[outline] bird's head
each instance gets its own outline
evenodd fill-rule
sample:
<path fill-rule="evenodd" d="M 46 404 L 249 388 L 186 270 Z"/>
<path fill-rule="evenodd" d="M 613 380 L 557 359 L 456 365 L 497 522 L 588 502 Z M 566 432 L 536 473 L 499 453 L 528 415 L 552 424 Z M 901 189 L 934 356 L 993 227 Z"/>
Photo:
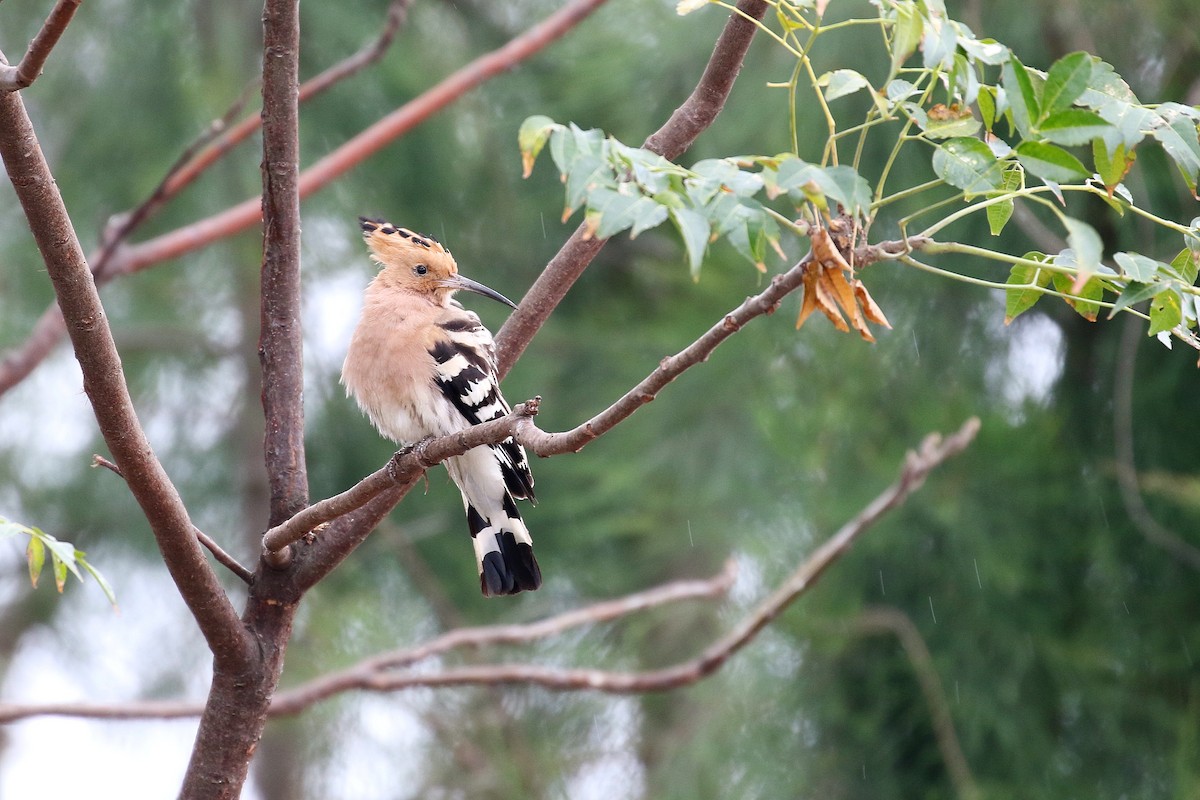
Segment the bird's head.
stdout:
<path fill-rule="evenodd" d="M 387 285 L 427 297 L 437 305 L 447 305 L 453 292 L 460 290 L 470 291 L 501 302 L 515 309 L 516 305 L 506 297 L 484 285 L 459 274 L 456 262 L 450 252 L 436 239 L 391 224 L 382 220 L 360 218 L 360 225 L 372 259 L 382 267 L 378 279 Z"/>

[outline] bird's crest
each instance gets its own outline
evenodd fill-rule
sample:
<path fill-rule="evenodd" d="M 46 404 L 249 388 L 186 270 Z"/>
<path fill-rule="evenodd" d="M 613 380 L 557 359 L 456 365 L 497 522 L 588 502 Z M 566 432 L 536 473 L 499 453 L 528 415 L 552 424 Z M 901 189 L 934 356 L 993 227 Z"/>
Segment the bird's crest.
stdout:
<path fill-rule="evenodd" d="M 453 258 L 449 250 L 433 237 L 408 230 L 383 220 L 359 217 L 364 239 L 373 259 L 382 266 L 403 266 L 411 262 L 427 259 L 436 260 L 447 259 L 453 264 Z"/>

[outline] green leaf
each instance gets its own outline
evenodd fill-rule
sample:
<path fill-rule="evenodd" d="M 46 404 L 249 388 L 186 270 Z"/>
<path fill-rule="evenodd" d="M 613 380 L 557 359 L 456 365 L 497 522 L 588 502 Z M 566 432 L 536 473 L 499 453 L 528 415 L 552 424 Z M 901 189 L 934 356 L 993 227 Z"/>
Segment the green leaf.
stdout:
<path fill-rule="evenodd" d="M 1010 198 L 1001 202 L 988 206 L 986 212 L 991 234 L 995 236 L 1000 234 L 1014 212 L 1014 201 Z M 1004 170 L 1001 189 L 1006 192 L 1016 191 L 1020 189 L 1023 181 L 1023 172 L 1018 165 L 1013 164 Z"/>
<path fill-rule="evenodd" d="M 932 139 L 945 139 L 970 136 L 979 130 L 981 123 L 971 115 L 958 118 L 938 119 L 927 118 L 924 129 L 927 136 Z"/>
<path fill-rule="evenodd" d="M 1114 260 L 1122 270 L 1123 275 L 1133 282 L 1148 282 L 1153 281 L 1159 269 L 1161 263 L 1153 259 L 1137 253 L 1119 252 L 1114 255 Z"/>
<path fill-rule="evenodd" d="M 553 132 L 564 128 L 546 115 L 535 115 L 527 118 L 521 125 L 518 132 L 518 144 L 523 163 L 523 177 L 527 178 L 530 174 L 537 157 Z"/>
<path fill-rule="evenodd" d="M 1088 86 L 1093 72 L 1092 56 L 1085 52 L 1075 52 L 1064 56 L 1053 64 L 1048 72 L 1042 91 L 1041 103 L 1042 107 L 1040 119 L 1046 119 L 1051 115 L 1069 108 Z"/>
<path fill-rule="evenodd" d="M 564 220 L 587 201 L 589 195 L 598 188 L 607 185 L 615 185 L 615 181 L 605 161 L 598 155 L 589 153 L 577 156 L 571 163 L 566 176 L 566 208 L 563 216 Z"/>
<path fill-rule="evenodd" d="M 1156 295 L 1150 305 L 1150 323 L 1148 335 L 1154 335 L 1158 333 L 1171 330 L 1182 323 L 1183 318 L 1181 298 L 1177 292 L 1168 289 L 1161 292 Z"/>
<path fill-rule="evenodd" d="M 71 543 L 58 540 L 47 534 L 45 538 L 45 543 L 51 554 L 55 573 L 56 583 L 60 592 L 62 591 L 68 569 L 78 579 L 82 582 L 82 576 L 76 565 L 76 549 Z"/>
<path fill-rule="evenodd" d="M 1067 304 L 1088 321 L 1093 322 L 1097 319 L 1100 309 L 1099 301 L 1103 299 L 1104 283 L 1096 276 L 1091 276 L 1078 292 L 1072 292 L 1075 281 L 1071 275 L 1055 272 L 1053 276 L 1053 282 L 1056 290 L 1071 297 L 1063 298 Z"/>
<path fill-rule="evenodd" d="M 891 45 L 891 72 L 893 75 L 916 50 L 921 40 L 923 29 L 923 19 L 912 2 L 901 2 L 896 5 L 895 10 L 896 18 L 893 30 Z"/>
<path fill-rule="evenodd" d="M 631 238 L 646 229 L 656 227 L 668 218 L 668 209 L 651 198 L 635 194 L 627 194 L 604 187 L 600 187 L 590 193 L 588 200 L 589 212 L 595 212 L 600 215 L 595 234 L 598 238 L 606 239 L 623 230 L 631 229 Z"/>
<path fill-rule="evenodd" d="M 1128 85 L 1115 71 L 1110 64 L 1097 59 L 1093 61 L 1091 75 L 1088 82 L 1088 87 L 1078 99 L 1080 104 L 1097 110 L 1111 101 L 1135 105 L 1140 102 Z"/>
<path fill-rule="evenodd" d="M 1005 324 L 1008 325 L 1020 315 L 1034 306 L 1044 293 L 1037 288 L 1048 286 L 1050 279 L 1050 271 L 1042 268 L 1024 264 L 1017 264 L 1012 267 L 1006 283 L 1020 288 L 1006 290 Z M 1024 260 L 1045 261 L 1045 255 L 1038 253 L 1026 253 Z"/>
<path fill-rule="evenodd" d="M 113 607 L 117 608 L 117 602 L 114 590 L 98 569 L 85 560 L 85 554 L 77 550 L 77 560 L 80 566 L 90 574 L 96 581 Z"/>
<path fill-rule="evenodd" d="M 1185 108 L 1176 104 L 1164 103 L 1158 110 L 1159 123 L 1153 127 L 1151 133 L 1159 141 L 1163 148 L 1176 164 L 1194 190 L 1200 170 L 1200 142 L 1196 121 L 1177 109 Z"/>
<path fill-rule="evenodd" d="M 1022 136 L 1027 136 L 1032 129 L 1034 121 L 1040 118 L 1040 110 L 1036 92 L 1028 71 L 1014 54 L 1002 67 L 1002 83 L 1005 89 L 1014 122 Z"/>
<path fill-rule="evenodd" d="M 1127 151 L 1123 143 L 1117 144 L 1114 150 L 1110 150 L 1103 138 L 1097 138 L 1092 141 L 1093 159 L 1096 170 L 1111 197 L 1115 187 L 1119 185 L 1132 164 L 1135 156 Z"/>
<path fill-rule="evenodd" d="M 826 101 L 831 101 L 858 91 L 863 88 L 869 86 L 867 79 L 859 72 L 849 69 L 839 69 L 824 74 L 818 78 L 817 84 L 826 87 L 825 96 Z"/>
<path fill-rule="evenodd" d="M 669 216 L 677 228 L 684 243 L 689 265 L 689 270 L 694 280 L 698 279 L 711 232 L 709 222 L 703 214 L 688 208 L 669 208 Z"/>
<path fill-rule="evenodd" d="M 583 131 L 572 123 L 566 128 L 552 132 L 550 143 L 551 156 L 561 175 L 566 176 L 572 169 L 572 165 L 577 158 L 589 155 L 597 159 L 602 155 L 604 143 L 603 132 L 596 130 Z"/>
<path fill-rule="evenodd" d="M 851 167 L 846 165 L 840 165 L 826 168 L 822 171 L 827 178 L 819 182 L 826 195 L 838 201 L 850 216 L 868 216 L 871 202 L 871 185 Z"/>
<path fill-rule="evenodd" d="M 1086 273 L 1094 273 L 1100 270 L 1102 255 L 1102 241 L 1096 230 L 1086 223 L 1070 217 L 1064 217 L 1063 221 L 1067 231 L 1067 241 L 1074 254 L 1077 266 L 1080 271 Z"/>
<path fill-rule="evenodd" d="M 1200 254 L 1185 247 L 1169 264 L 1174 269 L 1184 283 L 1188 285 L 1194 285 L 1198 275 Z"/>
<path fill-rule="evenodd" d="M 995 88 L 988 86 L 982 86 L 976 100 L 980 112 L 981 120 L 984 127 L 987 131 L 992 131 L 996 118 L 996 109 Z"/>
<path fill-rule="evenodd" d="M 45 554 L 45 549 L 41 540 L 35 536 L 31 536 L 26 549 L 26 555 L 32 587 L 36 588 L 41 573 L 44 566 Z"/>
<path fill-rule="evenodd" d="M 1157 120 L 1156 115 L 1148 109 L 1122 101 L 1110 99 L 1096 109 L 1099 116 L 1114 127 L 1103 135 L 1111 153 L 1120 143 L 1130 150 L 1143 140 L 1147 133 Z"/>
<path fill-rule="evenodd" d="M 1042 142 L 1026 140 L 1020 143 L 1014 151 L 1022 165 L 1030 172 L 1044 179 L 1058 183 L 1067 183 L 1087 177 L 1089 173 L 1080 161 L 1070 153 L 1054 145 Z"/>
<path fill-rule="evenodd" d="M 984 143 L 972 137 L 959 137 L 947 141 L 938 147 L 933 154 L 932 165 L 938 177 L 969 195 L 978 194 L 1002 188 L 1003 166 Z"/>
<path fill-rule="evenodd" d="M 1111 319 L 1114 315 L 1124 308 L 1153 297 L 1164 289 L 1161 283 L 1148 283 L 1130 282 L 1119 294 L 1107 318 Z"/>
<path fill-rule="evenodd" d="M 1103 136 L 1112 126 L 1094 112 L 1082 109 L 1068 109 L 1050 114 L 1037 128 L 1038 133 L 1051 142 L 1068 146 L 1081 145 Z"/>
<path fill-rule="evenodd" d="M 925 20 L 921 46 L 923 55 L 923 66 L 927 69 L 939 68 L 945 70 L 951 69 L 953 65 L 953 56 L 957 48 L 957 38 L 954 27 L 944 14 L 938 15 L 931 15 L 930 19 Z"/>

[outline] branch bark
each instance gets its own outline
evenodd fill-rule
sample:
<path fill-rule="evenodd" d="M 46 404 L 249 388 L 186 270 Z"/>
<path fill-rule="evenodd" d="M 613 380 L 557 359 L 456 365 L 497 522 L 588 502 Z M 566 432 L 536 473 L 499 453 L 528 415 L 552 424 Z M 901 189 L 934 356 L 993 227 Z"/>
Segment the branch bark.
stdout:
<path fill-rule="evenodd" d="M 0 94 L 0 155 L 20 201 L 55 290 L 83 376 L 84 387 L 106 444 L 151 527 L 165 564 L 208 643 L 224 664 L 241 664 L 250 658 L 251 644 L 219 582 L 198 544 L 186 508 L 150 445 L 133 408 L 116 347 L 92 275 L 18 92 Z"/>
<path fill-rule="evenodd" d="M 74 15 L 83 0 L 58 0 L 38 32 L 32 40 L 24 56 L 16 66 L 9 66 L 0 56 L 0 92 L 16 91 L 30 86 L 41 73 L 46 60 Z"/>
<path fill-rule="evenodd" d="M 300 39 L 299 0 L 268 0 L 264 9 L 262 213 L 263 227 L 263 257 L 261 273 L 261 319 L 259 354 L 263 372 L 262 399 L 265 422 L 264 456 L 271 491 L 269 523 L 275 526 L 309 504 L 304 444 L 303 351 L 301 316 L 299 157 L 298 71 Z"/>
<path fill-rule="evenodd" d="M 300 37 L 300 0 L 266 0 L 263 13 L 263 145 L 262 182 L 263 254 L 260 295 L 261 323 L 259 355 L 263 370 L 264 453 L 270 490 L 269 519 L 273 525 L 307 506 L 308 494 L 304 449 L 303 360 L 300 308 L 299 114 L 298 81 Z M 231 800 L 241 795 L 252 756 L 265 728 L 270 701 L 276 690 L 300 597 L 289 575 L 260 566 L 246 604 L 245 625 L 255 638 L 258 658 L 236 670 L 216 666 L 180 794 L 186 800 Z"/>

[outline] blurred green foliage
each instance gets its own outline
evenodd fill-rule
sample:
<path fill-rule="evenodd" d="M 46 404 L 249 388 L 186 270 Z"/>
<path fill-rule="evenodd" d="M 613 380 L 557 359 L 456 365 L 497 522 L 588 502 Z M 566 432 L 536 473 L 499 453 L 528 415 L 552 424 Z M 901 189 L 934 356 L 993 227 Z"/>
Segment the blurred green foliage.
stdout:
<path fill-rule="evenodd" d="M 1193 481 L 1200 424 L 1187 405 L 1198 387 L 1194 355 L 1149 341 L 1123 346 L 1123 322 L 1087 324 L 1068 309 L 1042 307 L 1005 329 L 1002 296 L 883 264 L 864 275 L 895 328 L 873 346 L 818 325 L 794 332 L 796 301 L 749 326 L 619 428 L 580 453 L 533 463 L 541 504 L 527 515 L 548 584 L 538 593 L 500 602 L 479 598 L 457 495 L 441 470 L 305 602 L 283 680 L 286 686 L 461 623 L 525 620 L 674 578 L 711 574 L 735 554 L 743 574 L 729 603 L 681 605 L 528 648 L 463 656 L 628 669 L 689 658 L 892 479 L 904 452 L 930 430 L 950 431 L 973 413 L 985 422 L 978 442 L 856 546 L 804 599 L 713 678 L 685 690 L 638 698 L 470 688 L 339 699 L 269 728 L 256 773 L 263 797 L 411 797 L 898 798 L 955 796 L 911 665 L 894 637 L 859 633 L 859 611 L 882 604 L 908 614 L 931 650 L 967 760 L 984 797 L 1195 797 L 1200 790 L 1200 637 L 1194 622 L 1200 591 L 1195 571 L 1149 543 L 1130 520 L 1116 489 L 1112 389 L 1117 369 L 1136 369 L 1132 423 L 1139 471 Z M 679 19 L 670 4 L 612 0 L 566 39 L 474 92 L 303 205 L 307 312 L 309 341 L 308 456 L 313 497 L 340 492 L 391 454 L 338 387 L 337 338 L 370 271 L 354 218 L 378 214 L 446 241 L 466 274 L 518 296 L 573 228 L 560 222 L 563 189 L 549 169 L 522 182 L 516 128 L 535 112 L 639 142 L 690 92 L 724 18 L 715 8 Z M 258 5 L 232 0 L 150 7 L 125 1 L 84 5 L 43 75 L 24 95 L 85 247 L 93 247 L 108 216 L 140 202 L 193 136 L 232 103 L 255 73 Z M 109 285 L 102 291 L 141 415 L 200 527 L 249 561 L 262 525 L 256 343 L 258 234 L 249 233 Z M 596 413 L 766 280 L 725 243 L 713 244 L 698 284 L 673 233 L 610 241 L 505 381 L 510 401 L 543 395 L 542 427 L 563 430 Z M 116 476 L 86 468 L 103 443 L 85 423 L 76 437 L 51 437 L 56 418 L 88 419 L 67 359 L 58 355 L 0 403 L 0 512 L 62 535 L 87 551 L 123 598 L 120 576 L 105 561 L 155 558 L 151 538 Z M 1194 100 L 1200 11 L 1190 0 L 1038 4 L 1002 0 L 950 9 L 981 35 L 1012 43 L 1025 64 L 1043 67 L 1070 50 L 1089 49 L 1113 64 L 1144 100 Z M 385 61 L 304 106 L 301 132 L 306 165 L 471 58 L 531 25 L 559 4 L 418 3 Z M 765 83 L 788 79 L 792 60 L 758 40 L 725 111 L 686 160 L 789 148 L 786 96 Z M 0 347 L 19 344 L 53 296 L 8 186 L 0 190 Z M 380 0 L 304 5 L 304 74 L 342 58 L 372 36 L 385 10 Z M 257 192 L 259 155 L 249 143 L 169 206 L 138 238 L 182 225 Z M 1147 153 L 1131 174 L 1166 217 L 1191 218 L 1197 208 L 1161 159 Z M 0 665 L 59 610 L 24 592 L 3 608 Z M 1153 249 L 1146 230 L 1095 202 L 1083 216 L 1103 235 L 1106 252 Z M 1145 496 L 1152 514 L 1197 547 L 1197 509 L 1164 492 Z M 8 58 L 33 34 L 44 8 L 0 7 Z M 863 45 L 832 55 L 826 68 L 866 69 L 878 33 L 863 31 Z M 418 726 L 416 739 L 365 725 L 371 710 Z M 344 765 L 359 748 L 373 754 L 364 778 L 346 779 Z M 819 120 L 800 105 L 800 141 L 822 136 Z M 983 218 L 956 227 L 960 242 L 990 237 Z M 913 181 L 929 178 L 928 162 L 897 165 Z M 479 307 L 493 331 L 504 321 L 499 308 Z M 1020 247 L 1026 233 L 1010 223 L 1005 246 Z"/>

